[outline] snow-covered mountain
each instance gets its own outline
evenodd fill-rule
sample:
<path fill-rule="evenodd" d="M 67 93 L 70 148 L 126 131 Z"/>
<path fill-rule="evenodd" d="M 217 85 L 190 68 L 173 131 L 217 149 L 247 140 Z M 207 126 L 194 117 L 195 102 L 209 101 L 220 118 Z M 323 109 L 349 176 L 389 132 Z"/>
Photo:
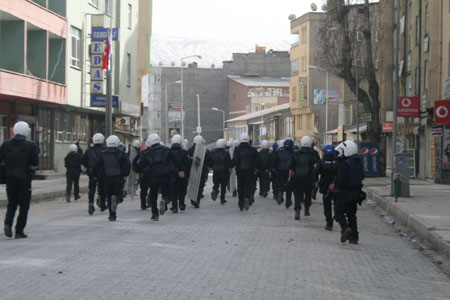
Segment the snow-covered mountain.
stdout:
<path fill-rule="evenodd" d="M 186 62 L 196 61 L 200 67 L 208 67 L 213 64 L 217 67 L 221 66 L 223 60 L 232 60 L 232 53 L 242 53 L 255 52 L 255 45 L 266 46 L 266 50 L 271 49 L 279 51 L 290 51 L 290 41 L 284 40 L 274 41 L 270 42 L 234 41 L 208 40 L 199 40 L 175 37 L 152 36 L 151 43 L 151 64 L 156 65 L 161 64 L 168 67 L 173 61 L 176 67 L 180 65 L 180 58 L 192 55 L 201 55 L 203 59 L 198 59 L 194 58 L 186 60 Z"/>

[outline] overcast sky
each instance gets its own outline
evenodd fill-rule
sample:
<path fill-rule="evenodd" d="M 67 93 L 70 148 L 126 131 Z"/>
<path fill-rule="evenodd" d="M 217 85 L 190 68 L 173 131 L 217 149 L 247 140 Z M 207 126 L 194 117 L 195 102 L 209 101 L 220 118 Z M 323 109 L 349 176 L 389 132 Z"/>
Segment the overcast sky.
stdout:
<path fill-rule="evenodd" d="M 153 35 L 183 37 L 190 39 L 212 39 L 230 41 L 262 41 L 291 40 L 288 16 L 292 14 L 299 16 L 311 10 L 310 6 L 313 1 L 320 7 L 324 0 L 316 0 L 312 1 L 306 0 L 153 0 Z"/>

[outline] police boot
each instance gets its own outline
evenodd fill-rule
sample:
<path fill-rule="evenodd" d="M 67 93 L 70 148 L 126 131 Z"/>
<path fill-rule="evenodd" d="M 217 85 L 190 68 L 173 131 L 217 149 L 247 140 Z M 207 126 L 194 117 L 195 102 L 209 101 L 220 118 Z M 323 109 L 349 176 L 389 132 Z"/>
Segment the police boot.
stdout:
<path fill-rule="evenodd" d="M 220 202 L 222 205 L 228 202 L 224 199 L 226 198 L 221 198 L 221 202 Z"/>
<path fill-rule="evenodd" d="M 354 244 L 358 244 L 359 236 L 358 238 L 358 233 L 355 233 L 353 232 L 349 240 L 349 243 Z"/>
<path fill-rule="evenodd" d="M 166 203 L 164 199 L 162 198 L 160 201 L 160 213 L 162 216 L 165 212 L 166 208 Z"/>
<path fill-rule="evenodd" d="M 12 236 L 12 232 L 11 225 L 6 225 L 5 223 L 4 228 L 4 235 L 7 237 L 11 238 Z"/>
<path fill-rule="evenodd" d="M 286 209 L 289 209 L 290 208 L 292 204 L 292 200 L 291 199 L 287 199 L 286 202 L 285 207 L 286 205 Z"/>
<path fill-rule="evenodd" d="M 212 194 L 211 192 L 211 197 L 214 202 L 217 198 L 218 192 L 218 191 L 213 189 Z"/>
<path fill-rule="evenodd" d="M 324 229 L 328 231 L 332 231 L 333 227 L 332 222 L 330 225 L 328 222 Z"/>
<path fill-rule="evenodd" d="M 310 216 L 309 207 L 310 206 L 305 206 L 305 209 L 304 216 Z"/>
<path fill-rule="evenodd" d="M 283 195 L 282 193 L 278 193 L 277 198 L 277 204 L 280 205 L 283 203 Z"/>
<path fill-rule="evenodd" d="M 235 190 L 234 192 L 233 190 L 232 197 L 237 197 L 237 191 Z"/>
<path fill-rule="evenodd" d="M 197 201 L 191 200 L 191 204 L 196 208 L 199 208 L 199 202 Z"/>
<path fill-rule="evenodd" d="M 66 202 L 69 203 L 71 202 L 70 197 L 70 195 L 66 195 Z"/>
<path fill-rule="evenodd" d="M 249 209 L 250 202 L 249 198 L 245 197 L 244 200 L 244 207 L 245 211 L 248 211 Z"/>
<path fill-rule="evenodd" d="M 95 210 L 94 205 L 93 203 L 89 203 L 88 211 L 89 215 L 93 215 L 93 214 Z"/>
<path fill-rule="evenodd" d="M 348 228 L 343 229 L 341 233 L 341 240 L 340 238 L 341 243 L 345 243 L 350 238 L 352 234 L 352 229 L 350 227 L 346 227 Z"/>
<path fill-rule="evenodd" d="M 295 220 L 300 220 L 300 208 L 295 208 Z"/>

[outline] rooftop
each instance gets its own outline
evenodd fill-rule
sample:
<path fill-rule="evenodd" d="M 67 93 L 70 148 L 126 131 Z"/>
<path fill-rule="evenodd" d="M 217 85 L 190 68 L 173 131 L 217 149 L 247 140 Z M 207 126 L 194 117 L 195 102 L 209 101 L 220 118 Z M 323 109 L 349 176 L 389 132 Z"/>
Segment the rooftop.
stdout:
<path fill-rule="evenodd" d="M 288 77 L 263 77 L 251 76 L 253 77 L 245 76 L 229 75 L 228 78 L 237 82 L 245 86 L 253 87 L 257 86 L 258 87 L 289 87 L 290 82 L 290 78 Z"/>

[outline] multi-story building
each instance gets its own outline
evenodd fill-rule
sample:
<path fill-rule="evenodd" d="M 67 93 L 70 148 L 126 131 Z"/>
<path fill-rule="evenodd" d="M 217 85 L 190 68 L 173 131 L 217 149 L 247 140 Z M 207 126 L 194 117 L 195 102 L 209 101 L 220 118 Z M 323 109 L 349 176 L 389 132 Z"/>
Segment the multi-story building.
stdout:
<path fill-rule="evenodd" d="M 382 61 L 384 70 L 382 83 L 387 83 L 381 90 L 381 97 L 385 102 L 382 107 L 385 111 L 385 122 L 393 122 L 393 95 L 392 90 L 395 81 L 394 72 L 395 44 L 396 28 L 400 29 L 399 52 L 399 96 L 420 97 L 420 118 L 408 118 L 406 126 L 404 125 L 405 118 L 398 118 L 398 138 L 396 144 L 397 151 L 407 150 L 411 156 L 410 162 L 411 176 L 421 178 L 433 178 L 437 181 L 448 181 L 450 177 L 450 170 L 443 168 L 443 149 L 445 142 L 445 136 L 447 132 L 444 127 L 442 136 L 433 136 L 432 131 L 434 120 L 433 112 L 434 106 L 434 101 L 445 99 L 445 82 L 450 75 L 449 56 L 449 43 L 450 37 L 448 31 L 450 14 L 448 1 L 435 1 L 425 0 L 409 1 L 401 1 L 400 8 L 400 20 L 398 25 L 396 20 L 397 10 L 397 1 L 384 1 L 382 4 L 384 31 L 389 37 L 383 39 L 381 50 L 385 54 L 391 52 L 388 58 Z M 392 148 L 392 142 L 389 138 L 388 149 Z M 406 127 L 406 140 L 404 136 L 404 131 Z M 388 159 L 388 168 L 392 162 Z"/>
<path fill-rule="evenodd" d="M 290 21 L 291 30 L 291 34 L 295 35 L 297 41 L 291 47 L 290 57 L 291 63 L 290 86 L 290 106 L 291 112 L 294 117 L 294 139 L 299 140 L 303 136 L 307 135 L 314 138 L 321 143 L 330 143 L 331 140 L 326 141 L 326 130 L 331 131 L 337 128 L 338 124 L 339 81 L 340 80 L 328 73 L 328 114 L 324 98 L 327 75 L 326 71 L 315 66 L 316 58 L 320 44 L 319 39 L 317 38 L 320 29 L 325 20 L 325 13 L 316 13 L 310 12 Z M 328 122 L 325 121 L 328 115 Z"/>

